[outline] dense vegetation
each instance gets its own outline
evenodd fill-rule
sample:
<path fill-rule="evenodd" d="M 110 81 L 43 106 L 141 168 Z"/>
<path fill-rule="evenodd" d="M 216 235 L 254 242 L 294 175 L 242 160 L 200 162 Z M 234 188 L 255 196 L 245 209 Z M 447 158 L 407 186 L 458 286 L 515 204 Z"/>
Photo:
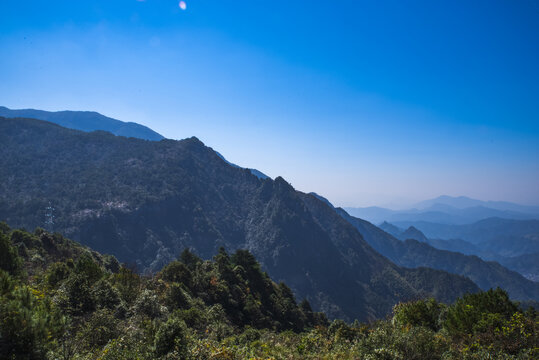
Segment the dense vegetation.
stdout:
<path fill-rule="evenodd" d="M 440 301 L 450 302 L 462 294 L 479 290 L 472 281 L 464 277 L 428 269 L 409 269 L 397 266 L 374 250 L 354 227 L 339 216 L 334 209 L 316 197 L 298 192 L 282 178 L 260 180 L 248 170 L 232 166 L 197 139 L 149 141 L 115 136 L 105 132 L 83 133 L 38 120 L 0 118 L 0 217 L 13 227 L 35 228 L 39 226 L 58 232 L 99 252 L 112 254 L 122 262 L 136 265 L 141 272 L 156 272 L 180 255 L 184 248 L 192 249 L 203 259 L 211 259 L 222 246 L 232 253 L 239 249 L 249 250 L 273 280 L 286 282 L 298 298 L 307 298 L 314 309 L 325 313 L 331 318 L 370 320 L 387 315 L 396 303 L 429 295 Z"/>
<path fill-rule="evenodd" d="M 60 236 L 38 229 L 33 233 L 11 229 L 2 222 L 0 231 L 0 359 L 322 359 L 533 359 L 539 356 L 539 318 L 533 308 L 524 312 L 500 289 L 465 296 L 449 306 L 431 299 L 398 304 L 388 319 L 367 324 L 348 324 L 338 319 L 329 324 L 324 315 L 313 312 L 307 300 L 297 304 L 291 291 L 286 285 L 273 283 L 248 251 L 240 250 L 231 255 L 221 249 L 211 261 L 204 261 L 189 251 L 184 251 L 178 259 L 153 276 L 142 276 L 117 262 L 114 257 L 102 255 Z"/>

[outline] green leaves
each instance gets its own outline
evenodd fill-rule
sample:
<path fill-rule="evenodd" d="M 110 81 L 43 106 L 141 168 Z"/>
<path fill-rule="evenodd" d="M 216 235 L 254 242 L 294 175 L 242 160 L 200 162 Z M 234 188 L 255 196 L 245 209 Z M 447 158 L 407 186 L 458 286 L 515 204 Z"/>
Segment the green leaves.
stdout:
<path fill-rule="evenodd" d="M 392 319 L 365 324 L 335 320 L 329 323 L 323 314 L 313 312 L 307 299 L 297 304 L 292 290 L 284 283 L 277 284 L 261 271 L 259 264 L 248 251 L 240 250 L 229 256 L 222 248 L 212 261 L 203 261 L 188 251 L 154 277 L 142 276 L 123 266 L 117 273 L 107 272 L 105 258 L 66 240 L 41 232 L 38 237 L 20 230 L 15 237 L 20 241 L 31 240 L 21 273 L 30 272 L 35 276 L 14 276 L 0 269 L 0 359 L 99 359 L 103 360 L 162 359 L 231 359 L 260 358 L 291 359 L 409 359 L 423 360 L 503 358 L 534 359 L 538 357 L 539 325 L 536 310 L 521 311 L 501 289 L 463 296 L 454 305 L 446 305 L 429 298 L 395 305 Z M 46 238 L 56 245 L 48 249 L 39 243 Z M 57 256 L 59 247 L 66 256 Z M 44 269 L 41 274 L 34 269 Z"/>
<path fill-rule="evenodd" d="M 18 274 L 21 269 L 22 261 L 18 255 L 16 249 L 12 246 L 10 241 L 7 235 L 0 231 L 0 269 L 8 272 L 13 275 L 14 274 Z"/>
<path fill-rule="evenodd" d="M 45 294 L 39 290 L 19 284 L 10 279 L 3 273 L 0 280 L 3 286 L 3 294 L 0 298 L 0 358 L 7 359 L 13 357 L 19 359 L 44 359 L 47 352 L 54 344 L 54 340 L 61 334 L 63 321 L 59 311 Z"/>

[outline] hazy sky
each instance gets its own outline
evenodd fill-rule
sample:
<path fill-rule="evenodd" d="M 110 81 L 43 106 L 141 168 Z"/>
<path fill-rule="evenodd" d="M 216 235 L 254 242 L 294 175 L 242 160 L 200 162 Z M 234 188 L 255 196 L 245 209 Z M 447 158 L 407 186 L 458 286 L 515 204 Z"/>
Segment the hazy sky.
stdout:
<path fill-rule="evenodd" d="M 505 1 L 345 1 L 187 0 L 183 11 L 176 0 L 29 1 L 3 0 L 0 4 L 0 104 L 12 108 L 35 108 L 47 110 L 94 110 L 117 119 L 142 123 L 172 139 L 196 136 L 238 165 L 256 168 L 273 177 L 281 175 L 299 190 L 319 192 L 338 206 L 382 205 L 412 202 L 445 194 L 539 205 L 539 4 L 538 0 Z"/>

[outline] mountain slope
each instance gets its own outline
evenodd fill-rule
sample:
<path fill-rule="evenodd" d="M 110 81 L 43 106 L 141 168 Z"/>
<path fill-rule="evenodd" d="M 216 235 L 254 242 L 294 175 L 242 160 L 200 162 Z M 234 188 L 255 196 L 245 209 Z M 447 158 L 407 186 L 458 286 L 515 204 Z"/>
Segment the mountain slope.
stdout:
<path fill-rule="evenodd" d="M 436 249 L 429 245 L 412 239 L 404 241 L 399 240 L 388 233 L 366 221 L 351 216 L 342 209 L 337 209 L 340 215 L 358 229 L 365 239 L 373 248 L 399 265 L 412 268 L 424 266 L 446 271 L 468 277 L 483 289 L 487 289 L 499 286 L 508 291 L 512 298 L 520 300 L 539 300 L 539 284 L 531 281 L 516 272 L 507 269 L 495 262 L 482 261 L 478 256 L 470 256 L 459 253 Z"/>
<path fill-rule="evenodd" d="M 260 179 L 264 180 L 265 179 L 269 178 L 270 177 L 266 175 L 257 169 L 247 168 L 251 173 Z M 223 155 L 216 151 L 216 154 L 224 160 L 225 162 L 234 167 L 241 168 L 241 167 L 235 164 L 228 161 Z"/>
<path fill-rule="evenodd" d="M 0 116 L 8 118 L 32 118 L 51 122 L 67 128 L 89 132 L 99 130 L 107 131 L 118 136 L 131 137 L 154 141 L 158 141 L 165 138 L 156 132 L 145 126 L 131 122 L 125 122 L 104 116 L 96 112 L 84 111 L 64 111 L 52 112 L 40 110 L 29 109 L 13 110 L 0 106 Z"/>
<path fill-rule="evenodd" d="M 328 205 L 314 197 L 297 192 L 283 178 L 261 180 L 247 170 L 230 166 L 217 153 L 194 138 L 179 141 L 167 140 L 152 142 L 114 136 L 104 132 L 84 133 L 37 120 L 0 119 L 0 177 L 0 216 L 13 226 L 33 228 L 54 217 L 53 229 L 99 251 L 114 254 L 121 261 L 136 264 L 140 270 L 155 271 L 172 260 L 185 248 L 190 248 L 203 258 L 211 258 L 222 245 L 230 252 L 240 248 L 250 250 L 274 280 L 287 282 L 299 297 L 306 297 L 316 309 L 325 311 L 331 317 L 367 319 L 384 316 L 397 301 L 433 294 L 443 301 L 451 301 L 463 293 L 477 291 L 477 287 L 469 279 L 429 269 L 411 270 L 398 267 L 372 249 L 355 228 L 343 220 Z M 54 208 L 54 214 L 47 215 L 49 204 Z"/>
<path fill-rule="evenodd" d="M 534 281 L 539 282 L 539 253 L 534 253 L 503 259 L 499 262 L 506 267 L 522 274 L 527 278 Z"/>

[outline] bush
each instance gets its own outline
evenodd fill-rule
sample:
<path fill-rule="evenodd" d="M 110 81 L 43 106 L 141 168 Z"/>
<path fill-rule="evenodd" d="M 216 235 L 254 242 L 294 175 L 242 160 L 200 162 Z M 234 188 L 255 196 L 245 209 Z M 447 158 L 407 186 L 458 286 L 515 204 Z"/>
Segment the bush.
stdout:
<path fill-rule="evenodd" d="M 172 282 L 183 283 L 189 288 L 191 287 L 191 283 L 192 275 L 190 271 L 187 266 L 182 263 L 178 261 L 174 261 L 164 267 L 161 273 L 164 280 Z"/>
<path fill-rule="evenodd" d="M 98 308 L 106 308 L 111 310 L 116 308 L 121 302 L 119 293 L 107 280 L 101 279 L 95 284 L 91 290 L 92 295 L 96 300 L 96 304 Z"/>
<path fill-rule="evenodd" d="M 104 275 L 103 271 L 99 264 L 95 262 L 91 255 L 85 253 L 79 258 L 80 259 L 76 262 L 74 272 L 86 278 L 90 285 L 92 285 Z"/>
<path fill-rule="evenodd" d="M 152 319 L 158 317 L 162 314 L 162 310 L 156 294 L 152 290 L 144 289 L 134 303 L 133 308 L 133 312 L 136 314 L 140 314 L 148 317 Z"/>
<path fill-rule="evenodd" d="M 8 272 L 11 274 L 17 274 L 21 269 L 22 261 L 18 255 L 16 248 L 12 246 L 8 236 L 0 232 L 0 269 Z"/>
<path fill-rule="evenodd" d="M 172 283 L 169 287 L 166 292 L 166 298 L 165 300 L 168 307 L 173 310 L 181 308 L 186 308 L 189 303 L 189 296 L 179 283 Z"/>
<path fill-rule="evenodd" d="M 122 266 L 117 274 L 115 274 L 111 277 L 116 288 L 119 292 L 121 299 L 125 301 L 127 304 L 131 304 L 138 296 L 140 292 L 141 280 L 139 276 L 133 271 L 124 266 Z"/>
<path fill-rule="evenodd" d="M 116 318 L 109 309 L 102 309 L 95 311 L 86 323 L 84 327 L 79 333 L 79 340 L 84 343 L 86 348 L 90 349 L 95 348 L 101 348 L 111 340 L 115 338 L 120 334 Z"/>
<path fill-rule="evenodd" d="M 52 264 L 47 271 L 45 276 L 45 280 L 48 285 L 54 288 L 62 281 L 68 278 L 72 270 L 63 262 L 58 262 Z"/>
<path fill-rule="evenodd" d="M 82 275 L 73 273 L 66 281 L 64 284 L 65 292 L 68 300 L 67 309 L 68 312 L 74 315 L 81 315 L 93 311 L 95 308 L 95 299 L 92 293 L 88 279 Z"/>
<path fill-rule="evenodd" d="M 157 356 L 163 356 L 173 351 L 177 353 L 181 358 L 185 358 L 187 352 L 186 329 L 185 323 L 176 316 L 172 316 L 164 323 L 160 326 L 155 336 L 154 343 L 154 351 Z"/>
<path fill-rule="evenodd" d="M 482 292 L 475 294 L 469 294 L 457 300 L 455 304 L 449 307 L 446 319 L 443 326 L 447 329 L 450 334 L 454 336 L 461 336 L 467 334 L 472 334 L 476 332 L 481 324 L 482 318 L 484 323 L 486 314 L 499 314 L 502 319 L 508 320 L 519 308 L 510 300 L 508 294 L 503 290 L 498 288 L 494 290 L 491 289 L 486 292 Z"/>
<path fill-rule="evenodd" d="M 440 315 L 445 306 L 437 302 L 433 299 L 427 300 L 419 300 L 414 302 L 400 303 L 393 308 L 393 320 L 394 324 L 404 326 L 423 326 L 435 331 L 439 330 L 441 326 L 439 321 Z"/>
<path fill-rule="evenodd" d="M 54 339 L 58 337 L 63 330 L 60 313 L 55 309 L 49 299 L 41 292 L 24 286 L 14 288 L 0 297 L 0 359 L 45 359 L 46 352 L 52 347 Z M 7 283 L 8 279 L 4 279 L 3 283 Z"/>

